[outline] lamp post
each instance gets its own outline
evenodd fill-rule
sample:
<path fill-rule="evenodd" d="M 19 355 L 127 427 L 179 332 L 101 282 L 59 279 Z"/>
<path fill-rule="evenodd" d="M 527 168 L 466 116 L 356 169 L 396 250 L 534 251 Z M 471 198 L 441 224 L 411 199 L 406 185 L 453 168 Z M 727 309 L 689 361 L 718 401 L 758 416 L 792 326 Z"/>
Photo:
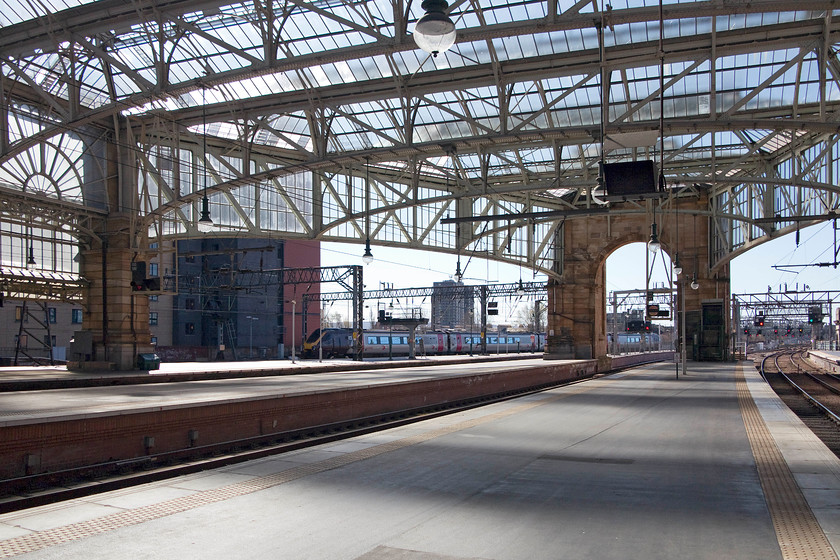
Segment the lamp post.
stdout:
<path fill-rule="evenodd" d="M 393 300 L 389 305 L 391 316 L 389 322 L 389 360 L 392 360 L 392 349 L 393 341 L 392 336 L 393 314 Z"/>
<path fill-rule="evenodd" d="M 295 361 L 295 326 L 296 304 L 296 300 L 291 300 L 290 302 L 292 305 L 292 318 L 291 341 L 291 361 L 294 365 Z"/>
<path fill-rule="evenodd" d="M 246 320 L 248 320 L 249 324 L 249 358 L 253 359 L 253 344 L 252 346 L 253 338 L 253 322 L 258 320 L 258 317 L 250 316 L 245 316 Z"/>
<path fill-rule="evenodd" d="M 323 309 L 323 303 L 321 303 L 321 309 L 319 315 L 319 336 L 320 340 L 318 344 L 318 353 L 319 351 L 318 361 L 322 363 L 323 353 L 324 331 L 324 318 L 325 312 Z"/>

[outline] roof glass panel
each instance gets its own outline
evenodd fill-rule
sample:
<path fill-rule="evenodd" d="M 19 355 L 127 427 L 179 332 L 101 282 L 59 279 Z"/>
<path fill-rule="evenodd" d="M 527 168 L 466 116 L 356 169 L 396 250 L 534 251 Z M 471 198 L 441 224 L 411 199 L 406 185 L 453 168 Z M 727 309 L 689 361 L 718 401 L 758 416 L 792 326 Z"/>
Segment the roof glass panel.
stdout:
<path fill-rule="evenodd" d="M 827 15 L 814 11 L 762 12 L 769 3 L 749 5 L 750 13 L 735 13 L 737 5 L 703 2 L 704 17 L 691 18 L 692 1 L 666 2 L 677 15 L 663 23 L 667 63 L 661 76 L 656 49 L 661 27 L 654 10 L 659 0 L 615 0 L 604 20 L 605 60 L 599 62 L 597 17 L 579 17 L 597 10 L 598 4 L 564 0 L 555 2 L 494 0 L 455 3 L 452 13 L 462 37 L 453 48 L 435 58 L 413 47 L 411 33 L 422 10 L 419 2 L 410 2 L 405 22 L 393 23 L 395 5 L 389 0 L 274 3 L 272 20 L 257 10 L 265 4 L 244 2 L 185 13 L 114 25 L 93 17 L 67 43 L 57 22 L 49 39 L 25 39 L 27 54 L 4 57 L 3 75 L 14 91 L 25 90 L 30 96 L 10 101 L 10 111 L 18 121 L 10 132 L 10 143 L 32 137 L 54 125 L 77 121 L 110 123 L 113 105 L 151 136 L 172 132 L 173 146 L 185 129 L 198 134 L 196 106 L 207 101 L 215 150 L 227 139 L 226 149 L 235 154 L 246 134 L 261 166 L 277 166 L 333 158 L 337 167 L 353 166 L 364 150 L 413 149 L 425 170 L 429 152 L 436 161 L 441 142 L 457 145 L 462 181 L 492 175 L 503 186 L 545 183 L 557 164 L 575 180 L 592 175 L 600 149 L 602 90 L 599 68 L 607 67 L 608 136 L 621 127 L 646 138 L 657 130 L 661 107 L 674 124 L 664 144 L 685 175 L 708 173 L 702 161 L 716 148 L 722 173 L 748 173 L 752 142 L 774 153 L 793 149 L 804 140 L 790 131 L 686 131 L 686 122 L 712 122 L 716 130 L 737 119 L 790 118 L 819 122 L 817 111 L 840 99 L 840 64 L 821 67 L 818 53 Z M 0 0 L 0 26 L 9 27 L 36 17 L 40 26 L 59 21 L 61 10 L 82 6 L 85 2 Z M 625 145 L 608 153 L 613 158 L 647 158 L 651 146 Z M 715 24 L 718 58 L 712 62 L 707 37 Z M 454 162 L 444 157 L 439 164 L 449 172 Z M 397 161 L 382 166 L 402 169 L 406 163 Z M 659 83 L 673 81 L 661 96 Z M 548 192 L 551 197 L 567 191 L 562 188 Z M 644 5 L 646 12 L 627 13 Z M 38 31 L 20 24 L 19 30 Z"/>

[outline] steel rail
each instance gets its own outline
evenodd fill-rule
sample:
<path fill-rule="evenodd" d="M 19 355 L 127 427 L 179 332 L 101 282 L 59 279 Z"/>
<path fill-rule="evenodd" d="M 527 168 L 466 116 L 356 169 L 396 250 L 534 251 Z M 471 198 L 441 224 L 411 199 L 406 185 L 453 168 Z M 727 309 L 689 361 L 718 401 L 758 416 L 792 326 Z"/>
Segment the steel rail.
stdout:
<path fill-rule="evenodd" d="M 831 392 L 837 395 L 840 395 L 840 388 L 832 385 L 821 379 L 812 372 L 803 370 L 802 373 L 809 377 L 812 380 Z M 800 357 L 796 358 L 805 365 L 808 365 L 808 367 L 812 367 L 805 362 L 802 358 L 800 353 L 796 353 L 796 354 L 792 354 L 792 356 L 798 354 Z M 832 375 L 828 376 L 840 382 L 840 378 Z M 793 358 L 791 356 L 791 361 L 793 362 Z"/>
<path fill-rule="evenodd" d="M 825 406 L 796 383 L 786 374 L 782 370 L 778 363 L 778 359 L 783 356 L 792 356 L 792 352 L 781 352 L 765 357 L 762 361 L 762 377 L 765 377 L 765 363 L 768 358 L 773 357 L 774 365 L 782 377 L 804 398 L 822 413 L 826 415 L 833 422 L 840 425 L 840 417 Z"/>

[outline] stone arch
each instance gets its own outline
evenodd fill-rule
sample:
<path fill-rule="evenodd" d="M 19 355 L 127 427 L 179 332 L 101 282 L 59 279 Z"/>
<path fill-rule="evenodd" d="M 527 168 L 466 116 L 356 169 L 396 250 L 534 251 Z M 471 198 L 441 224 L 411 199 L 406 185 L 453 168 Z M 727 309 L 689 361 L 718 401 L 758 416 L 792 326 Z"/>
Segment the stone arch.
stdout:
<path fill-rule="evenodd" d="M 548 286 L 548 340 L 545 358 L 574 359 L 596 359 L 608 368 L 606 320 L 606 258 L 617 248 L 633 242 L 646 242 L 649 238 L 653 221 L 655 198 L 646 201 L 612 204 L 610 213 L 566 221 L 562 230 L 563 250 L 561 279 L 550 279 Z M 704 201 L 698 198 L 684 201 L 670 201 L 664 213 L 658 206 L 656 213 L 658 232 L 664 250 L 671 256 L 679 254 L 685 271 L 677 284 L 678 301 L 689 279 L 695 274 L 701 286 L 699 290 L 687 290 L 685 294 L 685 316 L 687 320 L 687 340 L 694 346 L 688 356 L 704 358 L 697 348 L 707 346 L 709 356 L 728 356 L 729 279 L 727 266 L 710 273 L 708 252 L 709 220 L 702 212 Z M 718 316 L 723 316 L 726 324 L 720 327 L 724 334 L 716 331 L 715 340 L 705 340 L 702 325 L 702 310 L 705 303 L 723 306 Z"/>

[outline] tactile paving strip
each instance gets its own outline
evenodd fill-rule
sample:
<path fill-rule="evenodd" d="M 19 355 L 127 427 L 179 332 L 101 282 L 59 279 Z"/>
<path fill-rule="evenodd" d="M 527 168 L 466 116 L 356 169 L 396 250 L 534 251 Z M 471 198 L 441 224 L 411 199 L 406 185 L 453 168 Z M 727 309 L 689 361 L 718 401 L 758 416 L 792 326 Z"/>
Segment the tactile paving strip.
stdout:
<path fill-rule="evenodd" d="M 116 513 L 103 517 L 17 537 L 0 542 L 0 558 L 6 558 L 46 548 L 128 526 L 135 525 L 266 489 L 307 476 L 334 469 L 359 461 L 425 442 L 438 437 L 477 426 L 519 413 L 573 395 L 593 390 L 593 386 L 576 385 L 561 393 L 513 407 L 491 414 L 460 422 L 441 428 L 335 457 L 316 463 L 298 466 L 281 472 L 162 502 Z"/>
<path fill-rule="evenodd" d="M 738 365 L 736 369 L 736 386 L 739 404 L 752 451 L 783 559 L 788 560 L 838 560 L 838 557 L 804 497 L 789 468 L 760 414 L 744 378 L 742 367 Z"/>

